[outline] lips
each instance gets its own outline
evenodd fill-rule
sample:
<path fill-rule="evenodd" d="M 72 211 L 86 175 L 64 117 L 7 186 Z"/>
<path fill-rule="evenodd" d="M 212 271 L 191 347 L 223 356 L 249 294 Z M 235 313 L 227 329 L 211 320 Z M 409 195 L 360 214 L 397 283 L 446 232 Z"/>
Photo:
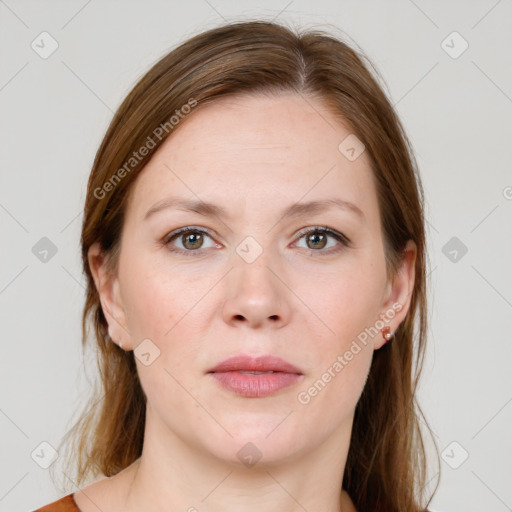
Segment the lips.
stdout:
<path fill-rule="evenodd" d="M 280 358 L 273 356 L 263 356 L 253 357 L 245 355 L 238 355 L 223 361 L 208 372 L 222 387 L 240 396 L 251 398 L 259 398 L 272 395 L 284 388 L 294 385 L 303 379 L 303 374 L 297 367 Z"/>
<path fill-rule="evenodd" d="M 278 372 L 302 375 L 302 372 L 297 367 L 278 357 L 268 355 L 258 356 L 239 355 L 226 359 L 208 372 L 220 373 L 233 371 L 252 372 Z"/>

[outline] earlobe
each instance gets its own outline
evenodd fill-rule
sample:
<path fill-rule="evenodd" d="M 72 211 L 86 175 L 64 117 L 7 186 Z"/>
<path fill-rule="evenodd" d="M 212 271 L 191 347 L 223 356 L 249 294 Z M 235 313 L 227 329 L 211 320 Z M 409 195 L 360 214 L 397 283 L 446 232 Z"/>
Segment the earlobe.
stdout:
<path fill-rule="evenodd" d="M 99 296 L 102 310 L 108 324 L 108 331 L 110 338 L 118 344 L 129 345 L 129 333 L 126 327 L 126 323 L 125 312 L 120 295 L 118 278 L 110 274 L 107 269 L 105 256 L 97 242 L 90 247 L 88 254 L 88 259 L 89 265 Z"/>

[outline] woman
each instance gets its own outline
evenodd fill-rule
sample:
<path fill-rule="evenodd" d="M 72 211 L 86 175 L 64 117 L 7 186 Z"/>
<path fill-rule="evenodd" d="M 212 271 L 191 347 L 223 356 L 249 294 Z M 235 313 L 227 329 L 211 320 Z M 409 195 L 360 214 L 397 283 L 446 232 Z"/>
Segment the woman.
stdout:
<path fill-rule="evenodd" d="M 297 33 L 275 23 L 250 21 L 222 26 L 197 35 L 169 53 L 150 69 L 119 107 L 97 153 L 89 181 L 82 228 L 82 256 L 88 286 L 83 318 L 83 343 L 86 347 L 88 324 L 92 322 L 102 386 L 71 433 L 76 443 L 69 460 L 78 466 L 76 479 L 63 475 L 79 487 L 90 477 L 102 477 L 40 510 L 125 511 L 187 510 L 417 512 L 425 510 L 426 461 L 415 394 L 424 356 L 426 335 L 425 244 L 422 188 L 411 146 L 392 107 L 361 55 L 340 40 L 320 31 Z"/>

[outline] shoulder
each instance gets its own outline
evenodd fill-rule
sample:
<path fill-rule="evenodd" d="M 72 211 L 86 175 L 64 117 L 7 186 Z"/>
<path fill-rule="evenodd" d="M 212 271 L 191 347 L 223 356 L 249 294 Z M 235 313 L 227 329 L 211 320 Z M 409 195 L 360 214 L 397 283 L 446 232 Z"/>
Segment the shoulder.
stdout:
<path fill-rule="evenodd" d="M 81 512 L 77 505 L 75 501 L 72 493 L 59 499 L 34 511 L 35 512 Z"/>

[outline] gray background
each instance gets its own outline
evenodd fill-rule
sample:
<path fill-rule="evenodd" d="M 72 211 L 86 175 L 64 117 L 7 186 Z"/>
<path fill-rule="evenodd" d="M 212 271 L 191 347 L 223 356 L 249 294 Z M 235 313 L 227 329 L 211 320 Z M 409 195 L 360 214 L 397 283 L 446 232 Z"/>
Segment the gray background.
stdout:
<path fill-rule="evenodd" d="M 114 111 L 142 73 L 172 47 L 195 33 L 223 22 L 258 17 L 280 20 L 307 27 L 333 23 L 370 56 L 389 87 L 388 92 L 414 145 L 425 186 L 429 227 L 431 322 L 428 353 L 419 398 L 443 457 L 440 487 L 433 502 L 434 511 L 499 512 L 512 510 L 512 345 L 511 341 L 512 299 L 512 122 L 512 4 L 510 0 L 448 1 L 256 1 L 192 0 L 188 2 L 138 1 L 0 1 L 0 49 L 1 163 L 0 214 L 1 229 L 0 302 L 2 336 L 0 406 L 0 511 L 24 512 L 59 498 L 45 470 L 30 455 L 47 451 L 45 441 L 56 448 L 92 385 L 96 368 L 82 358 L 80 343 L 80 318 L 83 301 L 83 285 L 79 257 L 79 231 L 87 178 L 97 148 Z M 42 33 L 46 30 L 59 45 L 54 54 L 42 59 L 41 52 L 51 50 L 51 40 Z M 43 236 L 51 240 L 58 252 L 45 255 Z"/>

